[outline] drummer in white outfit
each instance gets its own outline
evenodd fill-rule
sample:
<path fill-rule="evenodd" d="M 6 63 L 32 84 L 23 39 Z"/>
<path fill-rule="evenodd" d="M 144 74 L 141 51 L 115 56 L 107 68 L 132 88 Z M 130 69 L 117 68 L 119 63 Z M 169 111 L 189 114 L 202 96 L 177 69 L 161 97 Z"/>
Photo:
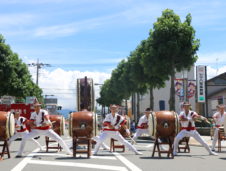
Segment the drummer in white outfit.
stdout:
<path fill-rule="evenodd" d="M 15 121 L 15 125 L 16 131 L 14 135 L 10 138 L 8 142 L 9 146 L 10 146 L 11 143 L 18 138 L 22 138 L 23 139 L 29 132 L 27 128 L 26 123 L 29 121 L 24 117 L 20 116 L 20 113 L 18 112 L 14 112 Z M 40 148 L 41 151 L 42 149 L 42 148 L 39 142 L 37 141 L 33 138 L 31 139 L 29 139 L 33 142 Z"/>
<path fill-rule="evenodd" d="M 148 125 L 149 120 L 148 119 L 151 112 L 150 108 L 147 108 L 144 113 L 146 114 L 142 116 L 139 120 L 136 131 L 133 137 L 133 140 L 136 141 L 138 137 L 142 135 L 143 134 L 149 134 Z"/>
<path fill-rule="evenodd" d="M 72 155 L 72 153 L 66 144 L 60 136 L 51 129 L 52 123 L 50 122 L 48 112 L 45 110 L 41 109 L 41 104 L 37 103 L 35 105 L 34 103 L 35 110 L 36 111 L 32 113 L 30 118 L 31 122 L 31 132 L 25 136 L 22 140 L 22 142 L 18 153 L 16 157 L 21 157 L 25 146 L 26 140 L 42 135 L 48 136 L 49 137 L 54 140 L 58 142 L 62 148 L 66 151 L 66 154 L 71 155 Z"/>
<path fill-rule="evenodd" d="M 183 105 L 184 111 L 181 112 L 179 116 L 181 124 L 181 130 L 177 135 L 174 140 L 174 145 L 173 154 L 176 155 L 177 155 L 176 149 L 177 151 L 178 147 L 178 144 L 181 139 L 185 137 L 192 137 L 205 147 L 205 148 L 209 153 L 211 155 L 218 155 L 214 152 L 212 152 L 207 144 L 202 138 L 198 132 L 196 131 L 195 126 L 195 119 L 199 118 L 203 120 L 207 118 L 205 118 L 197 114 L 196 112 L 188 110 L 190 109 L 190 103 L 186 102 L 185 101 Z"/>
<path fill-rule="evenodd" d="M 212 151 L 216 151 L 215 150 L 216 143 L 218 139 L 218 135 L 219 127 L 224 126 L 224 121 L 226 118 L 225 106 L 223 105 L 218 105 L 217 108 L 218 111 L 213 115 L 213 118 L 216 125 L 216 127 L 214 131 L 214 134 L 212 144 Z"/>
<path fill-rule="evenodd" d="M 134 133 L 132 144 L 134 144 L 136 142 L 137 138 L 141 136 L 142 134 L 146 134 L 150 135 L 149 131 L 148 127 L 149 128 L 148 122 L 149 124 L 149 119 L 151 111 L 151 109 L 150 108 L 146 108 L 144 113 L 146 114 L 142 116 L 139 120 L 135 134 Z M 166 150 L 164 146 L 162 145 L 160 145 L 160 149 L 164 151 Z M 158 141 L 159 142 L 161 143 L 161 141 L 159 138 Z"/>
<path fill-rule="evenodd" d="M 97 153 L 101 145 L 105 140 L 107 138 L 112 138 L 117 140 L 121 143 L 123 144 L 132 151 L 136 153 L 135 154 L 139 155 L 143 153 L 138 152 L 137 149 L 126 140 L 125 140 L 121 134 L 120 135 L 119 129 L 121 126 L 125 126 L 125 122 L 126 122 L 125 118 L 120 115 L 117 113 L 118 107 L 119 106 L 113 105 L 110 106 L 111 113 L 106 115 L 106 116 L 103 123 L 104 124 L 104 128 L 98 140 L 96 146 L 95 144 L 94 155 L 97 155 Z M 127 128 L 127 133 L 129 133 L 128 129 Z"/>

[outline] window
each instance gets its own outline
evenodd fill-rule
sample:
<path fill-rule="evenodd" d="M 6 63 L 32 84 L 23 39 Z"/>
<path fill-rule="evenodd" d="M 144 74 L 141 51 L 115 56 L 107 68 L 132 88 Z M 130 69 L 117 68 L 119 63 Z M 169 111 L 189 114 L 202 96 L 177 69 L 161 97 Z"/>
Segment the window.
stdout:
<path fill-rule="evenodd" d="M 160 100 L 159 103 L 159 107 L 160 111 L 163 110 L 165 110 L 165 101 L 164 100 Z"/>

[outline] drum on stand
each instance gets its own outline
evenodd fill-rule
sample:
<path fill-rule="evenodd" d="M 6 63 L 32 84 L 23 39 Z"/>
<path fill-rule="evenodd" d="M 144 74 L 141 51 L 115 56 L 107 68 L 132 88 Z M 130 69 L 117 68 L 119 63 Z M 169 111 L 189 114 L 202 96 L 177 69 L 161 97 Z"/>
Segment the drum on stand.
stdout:
<path fill-rule="evenodd" d="M 61 115 L 49 115 L 49 118 L 52 123 L 52 128 L 57 134 L 61 136 L 65 134 L 65 118 Z"/>
<path fill-rule="evenodd" d="M 148 122 L 149 127 L 148 127 L 150 135 L 156 137 L 156 135 L 160 136 L 161 137 L 165 137 L 176 136 L 180 130 L 179 118 L 177 114 L 175 112 L 171 111 L 159 111 L 157 112 L 152 112 L 149 117 L 149 124 Z"/>
<path fill-rule="evenodd" d="M 69 123 L 69 135 L 73 137 L 89 137 L 91 138 L 95 136 L 99 133 L 97 116 L 94 112 L 84 111 L 80 111 L 78 112 L 74 112 L 70 114 Z"/>
<path fill-rule="evenodd" d="M 0 140 L 3 141 L 7 140 L 12 136 L 14 135 L 15 129 L 15 121 L 13 113 L 9 112 L 0 111 Z"/>

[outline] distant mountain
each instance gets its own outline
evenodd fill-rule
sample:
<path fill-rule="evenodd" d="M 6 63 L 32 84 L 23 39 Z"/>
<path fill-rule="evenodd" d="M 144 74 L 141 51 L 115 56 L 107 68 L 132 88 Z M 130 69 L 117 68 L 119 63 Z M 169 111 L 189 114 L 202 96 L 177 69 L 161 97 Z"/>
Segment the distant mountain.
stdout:
<path fill-rule="evenodd" d="M 66 118 L 68 118 L 70 113 L 75 111 L 68 109 L 63 109 L 61 110 L 57 110 L 58 113 L 62 115 Z"/>

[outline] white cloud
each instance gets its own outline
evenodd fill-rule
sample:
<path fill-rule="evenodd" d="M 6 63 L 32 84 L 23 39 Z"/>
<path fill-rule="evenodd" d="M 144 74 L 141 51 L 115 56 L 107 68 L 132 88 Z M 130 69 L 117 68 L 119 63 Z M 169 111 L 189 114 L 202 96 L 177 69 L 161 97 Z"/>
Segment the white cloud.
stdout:
<path fill-rule="evenodd" d="M 76 107 L 76 84 L 77 78 L 83 78 L 86 76 L 89 78 L 93 78 L 94 83 L 98 83 L 103 84 L 106 79 L 110 78 L 110 74 L 105 73 L 101 72 L 92 72 L 86 71 L 88 72 L 72 71 L 66 71 L 62 69 L 59 68 L 52 71 L 48 71 L 44 69 L 42 69 L 40 74 L 39 81 L 39 87 L 43 88 L 43 95 L 53 95 L 58 98 L 58 104 L 62 106 L 63 106 L 64 109 L 69 109 L 74 110 Z M 30 71 L 34 80 L 35 83 L 36 80 L 36 73 L 35 68 L 30 67 Z M 100 86 L 95 86 L 95 94 L 96 98 L 99 97 Z"/>
<path fill-rule="evenodd" d="M 219 66 L 226 65 L 226 51 L 220 51 L 220 52 L 204 53 L 198 53 L 199 58 L 198 59 L 197 63 L 200 64 L 215 66 L 217 68 Z"/>
<path fill-rule="evenodd" d="M 28 25 L 35 22 L 35 18 L 36 20 L 37 18 L 35 15 L 26 13 L 9 13 L 5 14 L 0 14 L 0 29 L 2 29 L 15 26 L 22 27 L 20 26 Z"/>
<path fill-rule="evenodd" d="M 218 75 L 219 75 L 226 72 L 226 66 L 221 67 L 218 69 L 213 68 L 209 66 L 207 66 L 207 79 L 209 79 L 217 76 Z"/>
<path fill-rule="evenodd" d="M 50 37 L 54 36 L 56 37 L 67 36 L 77 32 L 79 30 L 76 27 L 71 24 L 66 24 L 68 25 L 59 25 L 47 27 L 41 27 L 35 30 L 34 36 L 35 35 L 37 37 L 41 37 L 46 36 Z"/>

